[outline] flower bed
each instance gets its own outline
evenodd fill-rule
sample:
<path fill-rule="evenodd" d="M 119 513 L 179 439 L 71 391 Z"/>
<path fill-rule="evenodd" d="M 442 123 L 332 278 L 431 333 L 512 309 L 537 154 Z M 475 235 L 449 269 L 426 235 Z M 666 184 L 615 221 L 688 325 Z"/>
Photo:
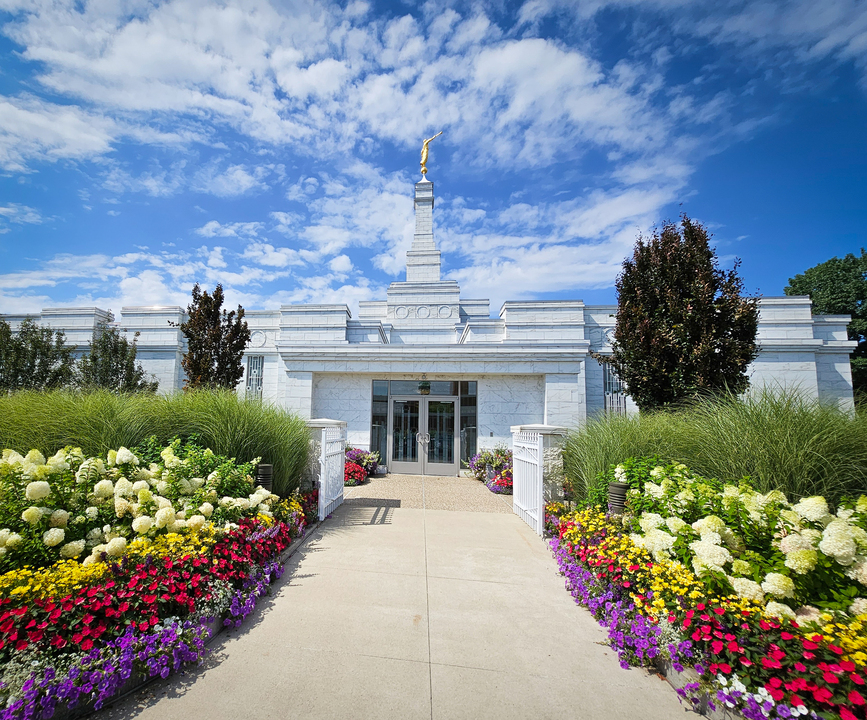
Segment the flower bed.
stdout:
<path fill-rule="evenodd" d="M 344 468 L 344 486 L 356 486 L 361 484 L 367 479 L 367 473 L 363 467 L 353 462 L 346 462 Z"/>
<path fill-rule="evenodd" d="M 186 663 L 201 659 L 205 642 L 215 622 L 237 627 L 283 570 L 278 555 L 305 529 L 303 509 L 296 499 L 284 500 L 252 485 L 251 464 L 240 464 L 192 445 L 176 443 L 162 451 L 161 463 L 144 468 L 135 454 L 123 448 L 103 459 L 87 458 L 70 447 L 47 460 L 33 450 L 24 457 L 7 449 L 0 464 L 0 550 L 0 639 L 0 718 L 51 717 L 57 709 L 91 703 L 98 709 L 134 675 L 164 677 Z"/>
<path fill-rule="evenodd" d="M 513 476 L 511 467 L 502 468 L 499 473 L 489 480 L 486 480 L 485 484 L 491 492 L 499 494 L 506 494 L 511 495 L 513 492 Z"/>
<path fill-rule="evenodd" d="M 790 505 L 780 493 L 757 494 L 745 479 L 735 486 L 692 475 L 684 466 L 659 467 L 652 461 L 631 461 L 615 468 L 610 477 L 630 483 L 626 515 L 611 517 L 594 507 L 569 513 L 559 502 L 547 507 L 548 529 L 554 536 L 550 544 L 575 600 L 586 606 L 608 630 L 610 645 L 617 651 L 622 665 L 649 665 L 668 659 L 676 671 L 691 665 L 700 678 L 678 692 L 697 704 L 702 694 L 709 694 L 711 702 L 738 709 L 746 718 L 865 718 L 867 646 L 864 563 L 867 552 L 867 497 L 842 504 L 832 516 L 823 498 L 809 498 Z"/>
<path fill-rule="evenodd" d="M 513 458 L 512 451 L 505 448 L 496 448 L 492 449 L 486 449 L 472 457 L 468 464 L 470 470 L 477 479 L 485 484 L 488 489 L 497 494 L 512 494 L 513 482 Z M 488 467 L 492 469 L 493 475 L 488 477 Z"/>
<path fill-rule="evenodd" d="M 369 476 L 374 475 L 380 461 L 380 457 L 378 452 L 371 452 L 349 446 L 346 446 L 345 453 L 345 459 L 346 463 L 353 463 L 363 468 L 365 475 Z"/>

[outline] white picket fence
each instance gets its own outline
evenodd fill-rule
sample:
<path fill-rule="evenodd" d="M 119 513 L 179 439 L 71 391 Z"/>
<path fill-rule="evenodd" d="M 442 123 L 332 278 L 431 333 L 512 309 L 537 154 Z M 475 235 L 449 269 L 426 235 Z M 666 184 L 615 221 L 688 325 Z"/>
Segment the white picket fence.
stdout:
<path fill-rule="evenodd" d="M 544 535 L 545 525 L 545 504 L 549 501 L 563 499 L 563 471 L 562 448 L 567 429 L 563 427 L 541 424 L 512 426 L 513 464 L 513 507 L 516 514 L 520 517 L 540 536 Z"/>
<path fill-rule="evenodd" d="M 520 517 L 539 535 L 544 534 L 544 496 L 543 473 L 543 435 L 537 432 L 527 431 L 513 432 L 513 507 L 516 514 Z"/>
<path fill-rule="evenodd" d="M 326 426 L 321 428 L 321 433 L 319 467 L 319 521 L 323 520 L 342 504 L 343 500 L 346 433 L 346 423 L 341 423 L 337 425 Z"/>

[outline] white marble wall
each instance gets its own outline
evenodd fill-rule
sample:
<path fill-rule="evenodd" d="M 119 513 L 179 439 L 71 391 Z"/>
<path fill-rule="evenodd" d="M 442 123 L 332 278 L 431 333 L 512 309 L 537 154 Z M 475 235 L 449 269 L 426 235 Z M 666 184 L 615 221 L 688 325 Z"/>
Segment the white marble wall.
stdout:
<path fill-rule="evenodd" d="M 581 372 L 574 374 L 548 374 L 544 375 L 545 393 L 544 424 L 571 428 L 583 425 L 587 418 L 585 372 L 582 367 Z"/>
<path fill-rule="evenodd" d="M 380 379 L 372 375 L 356 374 L 332 374 L 315 374 L 313 380 L 312 417 L 338 419 L 347 422 L 347 443 L 355 447 L 369 448 L 372 405 L 372 383 L 374 379 Z"/>
<path fill-rule="evenodd" d="M 544 381 L 542 376 L 534 375 L 502 375 L 478 377 L 478 449 L 500 445 L 511 446 L 511 425 L 543 423 L 545 404 Z"/>

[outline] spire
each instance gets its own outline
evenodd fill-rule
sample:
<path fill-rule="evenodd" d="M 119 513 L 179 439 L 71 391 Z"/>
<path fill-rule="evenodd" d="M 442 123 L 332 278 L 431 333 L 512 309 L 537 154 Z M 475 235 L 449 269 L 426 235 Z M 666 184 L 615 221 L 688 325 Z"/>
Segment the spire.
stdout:
<path fill-rule="evenodd" d="M 415 184 L 415 197 L 414 201 L 416 225 L 414 237 L 411 249 L 407 253 L 407 282 L 439 282 L 441 269 L 441 253 L 436 247 L 433 235 L 433 222 L 434 188 L 433 183 L 424 178 L 419 182 Z"/>

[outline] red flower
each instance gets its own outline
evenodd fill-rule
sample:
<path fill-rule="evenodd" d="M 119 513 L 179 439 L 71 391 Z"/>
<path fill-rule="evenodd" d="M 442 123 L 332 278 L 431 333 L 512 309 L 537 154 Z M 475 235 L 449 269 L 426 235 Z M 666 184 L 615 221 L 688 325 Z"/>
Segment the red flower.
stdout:
<path fill-rule="evenodd" d="M 773 669 L 781 669 L 782 666 L 778 660 L 766 657 L 761 660 L 762 665 L 766 668 Z"/>
<path fill-rule="evenodd" d="M 848 698 L 849 702 L 855 705 L 865 705 L 865 700 L 863 696 L 856 690 L 849 691 Z"/>
<path fill-rule="evenodd" d="M 805 639 L 803 641 L 803 645 L 806 650 L 813 650 L 818 648 L 819 646 L 818 644 L 809 640 Z"/>
<path fill-rule="evenodd" d="M 805 665 L 799 662 L 795 662 L 794 667 L 798 672 L 802 672 L 802 673 L 807 671 L 807 669 Z"/>
<path fill-rule="evenodd" d="M 833 696 L 832 692 L 826 688 L 818 688 L 813 691 L 813 697 L 817 702 L 826 703 L 830 700 Z"/>
<path fill-rule="evenodd" d="M 711 644 L 712 652 L 715 654 L 720 654 L 724 648 L 724 644 L 718 640 L 714 640 Z"/>
<path fill-rule="evenodd" d="M 835 674 L 827 671 L 823 673 L 823 677 L 825 681 L 830 684 L 838 684 L 839 680 Z"/>

